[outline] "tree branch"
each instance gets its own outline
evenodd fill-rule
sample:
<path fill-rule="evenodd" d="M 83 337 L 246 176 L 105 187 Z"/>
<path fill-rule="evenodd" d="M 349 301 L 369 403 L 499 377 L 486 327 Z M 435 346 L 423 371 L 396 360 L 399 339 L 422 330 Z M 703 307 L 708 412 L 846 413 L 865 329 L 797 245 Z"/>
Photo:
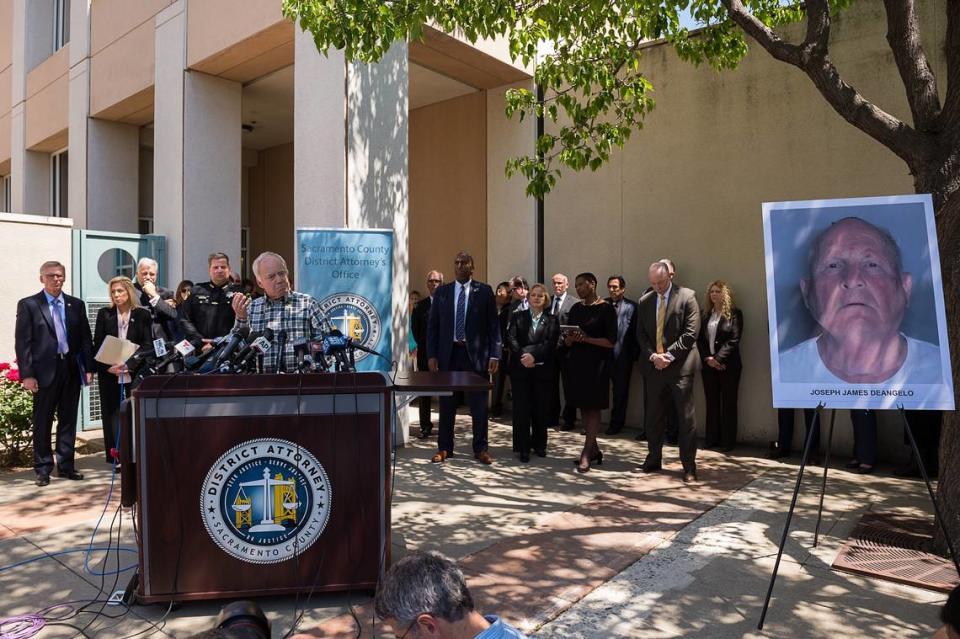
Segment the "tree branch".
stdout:
<path fill-rule="evenodd" d="M 802 47 L 786 43 L 767 26 L 749 12 L 740 0 L 721 0 L 732 20 L 775 58 L 793 65 L 805 72 L 830 106 L 850 123 L 885 146 L 902 159 L 915 171 L 932 151 L 931 141 L 903 122 L 865 99 L 858 91 L 844 81 L 830 59 L 827 45 L 830 31 L 829 10 L 825 0 L 807 0 L 808 18 L 807 37 Z M 949 0 L 959 4 L 960 0 Z"/>
<path fill-rule="evenodd" d="M 922 45 L 914 0 L 884 0 L 887 19 L 887 39 L 903 82 L 913 118 L 914 126 L 920 132 L 935 133 L 936 123 L 941 110 L 936 80 Z"/>
<path fill-rule="evenodd" d="M 947 89 L 942 112 L 943 124 L 941 128 L 949 133 L 948 138 L 955 140 L 960 139 L 960 0 L 948 0 L 946 11 L 947 15 L 946 24 L 945 49 L 947 76 Z"/>

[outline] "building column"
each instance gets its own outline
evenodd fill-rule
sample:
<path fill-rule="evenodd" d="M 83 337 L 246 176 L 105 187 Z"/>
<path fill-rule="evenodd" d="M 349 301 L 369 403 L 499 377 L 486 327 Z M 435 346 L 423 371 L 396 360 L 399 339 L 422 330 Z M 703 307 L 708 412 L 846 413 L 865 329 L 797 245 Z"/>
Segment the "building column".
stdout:
<path fill-rule="evenodd" d="M 68 150 L 69 154 L 68 211 L 77 228 L 94 228 L 105 229 L 110 227 L 95 226 L 88 218 L 88 210 L 97 210 L 88 208 L 88 125 L 90 88 L 89 84 L 90 70 L 89 49 L 90 11 L 89 2 L 71 2 L 70 29 L 69 72 Z"/>
<path fill-rule="evenodd" d="M 186 70 L 186 2 L 178 0 L 156 16 L 156 34 L 154 184 L 154 231 L 167 237 L 167 280 L 174 283 L 184 278 L 205 280 L 208 254 L 217 251 L 226 252 L 235 266 L 239 267 L 241 212 L 241 84 Z"/>
<path fill-rule="evenodd" d="M 341 51 L 332 50 L 326 58 L 318 52 L 311 35 L 295 27 L 294 105 L 294 228 L 322 227 L 339 228 L 346 226 L 345 168 L 345 61 Z"/>
<path fill-rule="evenodd" d="M 405 42 L 393 45 L 380 62 L 374 65 L 351 63 L 347 66 L 347 129 L 346 184 L 347 227 L 390 229 L 394 232 L 393 260 L 392 357 L 403 366 L 410 366 L 407 354 L 409 272 L 408 175 L 408 49 Z"/>
<path fill-rule="evenodd" d="M 27 37 L 29 0 L 13 0 L 11 94 L 11 212 L 49 215 L 50 205 L 49 182 L 50 178 L 49 155 L 28 151 L 26 147 L 26 129 L 25 110 L 27 63 L 32 51 L 28 51 L 31 39 Z"/>

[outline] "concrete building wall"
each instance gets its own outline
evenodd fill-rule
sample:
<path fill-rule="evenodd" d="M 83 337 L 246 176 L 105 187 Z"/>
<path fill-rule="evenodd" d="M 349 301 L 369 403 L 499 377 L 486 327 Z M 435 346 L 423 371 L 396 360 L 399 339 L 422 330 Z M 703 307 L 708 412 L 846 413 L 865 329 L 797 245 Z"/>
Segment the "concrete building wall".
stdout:
<path fill-rule="evenodd" d="M 535 147 L 536 120 L 528 117 L 521 122 L 518 115 L 511 119 L 505 115 L 505 93 L 511 87 L 534 89 L 532 80 L 487 91 L 486 106 L 487 134 L 487 170 L 486 175 L 488 244 L 487 255 L 490 266 L 490 279 L 493 285 L 517 274 L 526 274 L 532 284 L 536 275 L 536 200 L 525 195 L 526 182 L 522 176 L 506 177 L 503 168 L 509 158 L 530 154 Z"/>
<path fill-rule="evenodd" d="M 39 265 L 48 260 L 57 260 L 66 265 L 67 273 L 64 289 L 69 294 L 73 288 L 73 275 L 71 267 L 72 224 L 70 220 L 4 213 L 0 213 L 0 254 L 6 256 L 7 276 L 0 279 L 0 329 L 0 361 L 12 362 L 15 356 L 14 341 L 17 300 L 42 290 L 39 274 Z"/>
<path fill-rule="evenodd" d="M 486 280 L 488 271 L 487 192 L 487 101 L 485 92 L 477 92 L 410 111 L 409 138 L 410 257 L 411 287 L 423 289 L 427 271 L 435 268 L 443 271 L 448 282 L 452 278 L 453 257 L 460 250 L 467 250 L 475 257 L 476 279 Z"/>
<path fill-rule="evenodd" d="M 727 279 L 746 318 L 742 347 L 744 366 L 740 395 L 740 438 L 762 444 L 776 438 L 776 416 L 771 400 L 761 205 L 766 201 L 900 194 L 912 192 L 912 183 L 904 163 L 833 113 L 803 73 L 775 61 L 756 46 L 736 71 L 720 73 L 681 62 L 667 46 L 648 47 L 642 67 L 656 88 L 657 107 L 631 141 L 601 171 L 576 174 L 568 170 L 546 202 L 546 269 L 572 274 L 589 269 L 602 279 L 616 271 L 626 276 L 628 295 L 635 298 L 647 287 L 646 268 L 655 258 L 670 257 L 676 261 L 679 281 L 695 289 L 702 305 L 707 284 L 714 279 Z M 884 18 L 881 3 L 860 2 L 833 23 L 831 55 L 849 83 L 899 117 L 910 118 L 902 87 L 884 39 Z M 934 69 L 943 72 L 942 31 L 943 1 L 924 3 L 920 23 L 927 25 L 926 50 L 934 56 Z M 880 438 L 887 451 L 902 452 L 900 427 L 886 419 Z M 836 450 L 848 451 L 853 436 L 845 413 L 838 418 Z M 628 424 L 641 420 L 639 381 L 634 382 Z M 698 398 L 697 415 L 701 430 L 704 417 L 703 400 Z"/>

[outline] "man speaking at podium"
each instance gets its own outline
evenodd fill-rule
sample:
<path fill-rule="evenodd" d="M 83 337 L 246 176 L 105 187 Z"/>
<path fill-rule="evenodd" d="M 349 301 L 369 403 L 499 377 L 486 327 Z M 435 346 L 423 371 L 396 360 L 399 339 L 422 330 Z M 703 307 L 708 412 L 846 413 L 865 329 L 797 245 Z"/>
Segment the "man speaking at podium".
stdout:
<path fill-rule="evenodd" d="M 273 332 L 270 348 L 264 354 L 263 373 L 296 373 L 298 364 L 295 359 L 294 344 L 323 334 L 324 316 L 317 301 L 310 295 L 291 290 L 288 268 L 282 256 L 268 251 L 260 254 L 253 262 L 252 267 L 257 283 L 264 292 L 264 296 L 254 300 L 242 295 L 233 295 L 232 306 L 236 316 L 234 331 L 248 326 L 252 335 L 256 333 L 261 335 L 268 326 Z"/>

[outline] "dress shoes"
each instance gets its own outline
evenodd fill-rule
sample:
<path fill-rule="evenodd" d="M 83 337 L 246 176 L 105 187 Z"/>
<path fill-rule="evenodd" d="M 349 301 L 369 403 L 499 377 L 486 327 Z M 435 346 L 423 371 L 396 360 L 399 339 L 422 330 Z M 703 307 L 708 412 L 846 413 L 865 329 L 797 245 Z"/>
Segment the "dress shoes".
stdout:
<path fill-rule="evenodd" d="M 530 456 L 529 452 L 521 452 L 519 457 L 520 461 L 524 463 L 528 463 L 530 460 Z"/>
<path fill-rule="evenodd" d="M 605 434 L 608 435 L 616 435 L 620 433 L 622 431 L 622 427 L 617 427 L 611 426 L 606 429 Z"/>
<path fill-rule="evenodd" d="M 446 459 L 454 457 L 453 452 L 444 450 L 439 450 L 431 459 L 431 463 L 443 463 Z"/>
<path fill-rule="evenodd" d="M 38 475 L 35 481 L 36 486 L 41 487 L 49 485 L 50 481 L 49 475 L 44 474 Z"/>
<path fill-rule="evenodd" d="M 683 477 L 683 483 L 689 484 L 697 482 L 697 476 L 695 472 L 684 472 Z"/>
<path fill-rule="evenodd" d="M 735 446 L 731 445 L 729 446 L 724 446 L 720 448 L 720 452 L 727 453 L 732 452 L 735 448 Z"/>
<path fill-rule="evenodd" d="M 546 450 L 544 449 L 537 449 L 533 452 L 539 457 L 544 458 L 546 457 Z"/>
<path fill-rule="evenodd" d="M 490 454 L 486 451 L 482 451 L 474 454 L 475 459 L 486 465 L 490 465 L 493 463 L 493 459 Z M 527 455 L 527 462 L 529 459 L 529 455 Z"/>
<path fill-rule="evenodd" d="M 573 431 L 575 428 L 575 424 L 571 423 L 564 423 L 560 428 L 561 431 L 566 432 Z"/>
<path fill-rule="evenodd" d="M 642 433 L 637 434 L 634 438 L 635 441 L 646 441 L 647 437 L 645 432 L 640 432 Z"/>
<path fill-rule="evenodd" d="M 767 459 L 778 460 L 790 456 L 790 452 L 782 449 L 777 448 L 770 451 L 767 455 Z"/>
<path fill-rule="evenodd" d="M 71 470 L 67 471 L 63 471 L 57 473 L 59 477 L 64 478 L 71 480 L 80 480 L 84 479 L 84 475 L 75 470 Z"/>
<path fill-rule="evenodd" d="M 432 429 L 426 429 L 428 430 L 423 430 L 419 433 L 418 438 L 419 439 L 423 440 L 428 439 L 431 437 L 432 433 Z"/>
<path fill-rule="evenodd" d="M 659 472 L 663 469 L 660 465 L 654 465 L 645 463 L 640 466 L 636 468 L 635 472 L 646 473 L 644 474 Z"/>

